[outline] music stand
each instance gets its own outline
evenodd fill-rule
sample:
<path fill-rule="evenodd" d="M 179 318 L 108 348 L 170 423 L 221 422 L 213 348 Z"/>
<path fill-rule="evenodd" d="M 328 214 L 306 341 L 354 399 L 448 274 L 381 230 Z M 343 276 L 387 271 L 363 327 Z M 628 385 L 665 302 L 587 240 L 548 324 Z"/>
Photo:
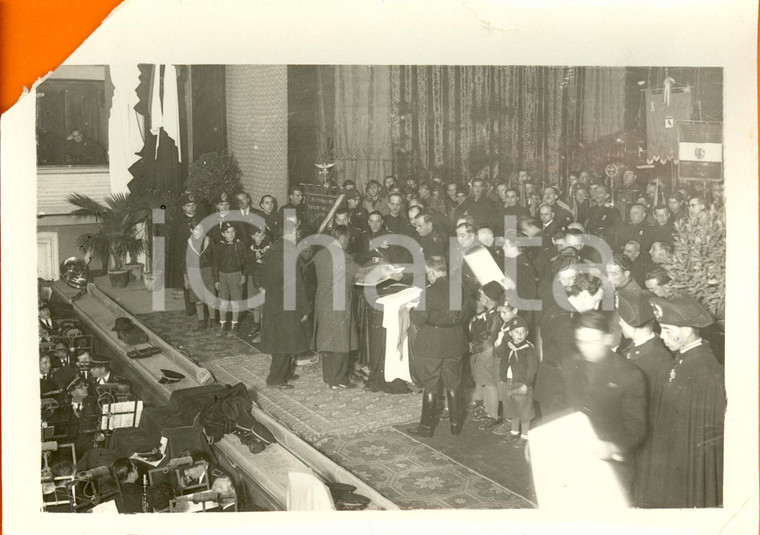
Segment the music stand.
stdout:
<path fill-rule="evenodd" d="M 98 403 L 101 407 L 106 404 L 111 404 L 134 401 L 130 385 L 127 383 L 107 383 L 96 385 L 95 389 L 97 394 Z"/>
<path fill-rule="evenodd" d="M 41 474 L 41 485 L 43 510 L 46 511 L 51 507 L 65 505 L 69 505 L 74 509 L 76 505 L 76 490 L 75 485 L 68 485 L 71 491 L 70 495 L 59 496 L 56 490 L 60 482 L 64 482 L 68 483 L 74 481 L 76 473 L 66 476 L 62 476 L 54 477 L 49 469 L 49 458 L 53 450 L 48 448 L 46 451 L 42 451 L 42 460 L 44 464 Z M 56 451 L 63 452 L 68 449 L 70 452 L 70 458 L 74 466 L 76 466 L 76 457 L 75 448 L 73 443 L 61 444 L 57 446 Z M 46 486 L 53 486 L 53 492 L 45 493 Z M 52 496 L 52 499 L 46 499 L 46 496 Z"/>
<path fill-rule="evenodd" d="M 204 461 L 199 461 L 190 467 L 182 467 L 175 469 L 177 484 L 176 490 L 178 495 L 183 495 L 210 490 L 210 485 L 208 468 L 208 464 Z M 199 477 L 194 477 L 187 473 L 191 470 L 195 471 L 199 466 L 203 466 L 203 470 Z"/>
<path fill-rule="evenodd" d="M 101 406 L 101 413 L 99 430 L 109 439 L 113 430 L 123 428 L 135 428 L 139 425 L 143 408 L 143 401 L 139 400 L 135 401 L 127 401 L 111 403 L 103 403 Z M 99 385 L 102 387 L 107 385 Z M 119 385 L 112 385 L 115 387 Z"/>

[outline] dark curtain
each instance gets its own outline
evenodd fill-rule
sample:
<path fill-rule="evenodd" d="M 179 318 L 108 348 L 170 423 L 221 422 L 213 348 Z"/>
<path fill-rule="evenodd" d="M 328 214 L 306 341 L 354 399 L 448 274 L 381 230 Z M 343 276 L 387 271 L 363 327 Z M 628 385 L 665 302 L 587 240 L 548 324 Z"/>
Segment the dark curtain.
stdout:
<path fill-rule="evenodd" d="M 394 171 L 402 180 L 408 176 L 423 178 L 437 175 L 446 180 L 464 180 L 476 177 L 504 178 L 526 167 L 536 179 L 557 182 L 563 171 L 563 155 L 567 151 L 568 139 L 578 133 L 576 108 L 579 104 L 576 93 L 576 69 L 560 67 L 492 66 L 393 66 L 391 70 L 391 126 L 394 160 Z"/>

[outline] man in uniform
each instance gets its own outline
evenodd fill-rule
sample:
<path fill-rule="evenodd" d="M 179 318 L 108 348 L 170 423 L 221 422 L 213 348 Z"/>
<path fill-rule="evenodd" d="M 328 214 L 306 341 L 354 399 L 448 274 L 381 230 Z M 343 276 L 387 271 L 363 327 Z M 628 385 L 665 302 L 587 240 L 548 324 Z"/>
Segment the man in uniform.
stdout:
<path fill-rule="evenodd" d="M 75 443 L 75 451 L 79 458 L 93 446 L 93 435 L 97 430 L 101 411 L 95 397 L 90 395 L 88 385 L 79 377 L 75 377 L 66 387 L 70 402 L 64 408 L 64 413 L 68 413 L 68 438 Z"/>
<path fill-rule="evenodd" d="M 647 221 L 647 210 L 645 205 L 639 203 L 635 203 L 630 206 L 628 223 L 622 230 L 619 236 L 619 244 L 624 244 L 632 239 L 636 241 L 640 244 L 642 251 L 648 251 L 653 241 L 652 236 L 652 228 Z"/>
<path fill-rule="evenodd" d="M 373 263 L 393 263 L 392 250 L 389 245 L 381 245 L 373 249 L 369 249 L 369 242 L 373 239 L 381 237 L 388 234 L 387 230 L 384 226 L 382 213 L 378 211 L 372 211 L 368 217 L 368 223 L 369 229 L 365 232 L 364 241 L 368 246 L 368 253 L 369 257 Z"/>
<path fill-rule="evenodd" d="M 365 197 L 361 206 L 369 213 L 375 211 L 379 211 L 383 216 L 388 215 L 388 196 L 381 196 L 381 185 L 375 180 L 370 180 L 367 185 Z"/>
<path fill-rule="evenodd" d="M 672 222 L 670 222 L 670 213 L 667 206 L 663 205 L 655 206 L 654 213 L 655 225 L 651 227 L 650 244 L 656 242 L 656 241 L 661 242 L 673 243 L 676 231 Z"/>
<path fill-rule="evenodd" d="M 213 220 L 215 225 L 209 231 L 209 235 L 213 242 L 223 241 L 222 226 L 227 221 L 231 213 L 231 204 L 230 195 L 226 192 L 220 192 L 214 200 L 216 209 Z M 234 224 L 238 237 L 244 234 L 235 221 Z M 192 227 L 187 236 L 183 245 L 187 246 L 187 240 L 192 232 Z M 186 252 L 183 246 L 183 255 Z"/>
<path fill-rule="evenodd" d="M 606 273 L 615 289 L 616 293 L 625 289 L 632 290 L 641 290 L 641 288 L 632 276 L 632 272 L 631 263 L 627 257 L 621 254 L 615 254 L 606 267 Z"/>
<path fill-rule="evenodd" d="M 90 371 L 94 381 L 93 382 L 95 387 L 107 384 L 117 384 L 130 386 L 129 381 L 125 378 L 111 372 L 111 361 L 103 356 L 97 356 L 92 359 L 90 367 Z"/>
<path fill-rule="evenodd" d="M 673 361 L 672 357 L 661 340 L 653 331 L 655 319 L 650 302 L 651 293 L 641 290 L 623 290 L 617 293 L 616 302 L 617 317 L 623 334 L 633 342 L 622 355 L 642 370 L 647 380 L 647 388 L 650 413 L 659 402 L 661 391 L 668 377 Z"/>
<path fill-rule="evenodd" d="M 426 272 L 429 285 L 424 292 L 425 306 L 424 310 L 413 309 L 410 314 L 411 321 L 417 328 L 414 344 L 412 367 L 415 375 L 424 388 L 422 413 L 419 425 L 408 428 L 408 432 L 414 435 L 432 437 L 436 423 L 436 410 L 442 387 L 446 393 L 450 417 L 451 435 L 457 435 L 461 433 L 462 400 L 459 385 L 461 381 L 463 356 L 468 349 L 461 311 L 451 311 L 449 302 L 450 292 L 445 263 L 441 257 L 426 258 Z"/>
<path fill-rule="evenodd" d="M 542 202 L 551 206 L 553 210 L 555 219 L 562 230 L 568 225 L 573 222 L 573 217 L 569 207 L 559 200 L 559 192 L 557 187 L 552 185 L 546 185 L 543 190 L 543 195 Z"/>
<path fill-rule="evenodd" d="M 688 213 L 683 196 L 679 191 L 674 191 L 667 197 L 667 206 L 670 213 L 670 222 L 674 224 L 678 221 L 687 217 L 688 217 Z"/>
<path fill-rule="evenodd" d="M 641 247 L 638 241 L 634 240 L 629 240 L 623 245 L 622 253 L 631 263 L 631 275 L 638 285 L 643 288 L 645 280 L 646 273 L 651 267 L 650 263 L 646 257 L 641 254 Z"/>
<path fill-rule="evenodd" d="M 475 221 L 477 228 L 487 226 L 492 219 L 495 208 L 493 203 L 485 194 L 485 185 L 483 179 L 477 178 L 472 181 L 472 196 L 466 198 L 457 210 L 458 217 L 465 215 L 471 216 Z"/>
<path fill-rule="evenodd" d="M 723 439 L 726 398 L 723 368 L 716 359 L 709 345 L 700 335 L 700 330 L 711 325 L 713 321 L 709 312 L 694 298 L 687 294 L 669 300 L 659 297 L 651 297 L 650 302 L 661 329 L 660 336 L 666 345 L 676 356 L 653 413 L 652 430 L 648 463 L 639 468 L 636 492 L 638 506 L 667 508 L 720 507 L 722 503 L 723 475 Z"/>
<path fill-rule="evenodd" d="M 333 226 L 341 226 L 346 227 L 349 233 L 349 243 L 346 252 L 352 256 L 358 263 L 363 260 L 362 255 L 366 248 L 364 241 L 364 236 L 361 230 L 351 225 L 349 208 L 339 208 L 336 212 L 334 218 Z M 349 192 L 356 190 L 349 190 Z"/>
<path fill-rule="evenodd" d="M 262 195 L 259 203 L 262 213 L 261 215 L 266 222 L 266 230 L 270 240 L 274 241 L 282 235 L 282 219 L 281 214 L 277 211 L 275 198 L 271 195 Z"/>
<path fill-rule="evenodd" d="M 393 193 L 389 196 L 388 203 L 389 214 L 384 219 L 384 224 L 390 234 L 402 235 L 412 237 L 416 235 L 413 227 L 407 218 L 402 212 L 403 206 L 403 197 L 397 193 Z M 395 262 L 408 263 L 412 261 L 412 257 L 408 250 L 400 246 L 395 245 L 391 247 L 393 257 Z"/>
<path fill-rule="evenodd" d="M 185 191 L 178 200 L 177 205 L 181 207 L 182 211 L 173 221 L 167 239 L 167 248 L 168 253 L 166 270 L 168 274 L 167 288 L 184 289 L 184 270 L 187 241 L 191 234 L 193 228 L 199 224 L 203 216 L 197 212 L 197 205 L 193 195 Z M 187 311 L 194 314 L 195 309 L 190 300 L 188 290 L 183 291 Z"/>
<path fill-rule="evenodd" d="M 558 221 L 555 215 L 554 207 L 548 204 L 542 204 L 539 209 L 539 217 L 542 223 L 543 248 L 552 248 L 553 244 L 553 238 L 558 234 L 564 232 L 565 227 Z"/>
<path fill-rule="evenodd" d="M 361 203 L 361 198 L 357 190 L 348 190 L 346 193 L 346 200 L 348 208 L 349 226 L 360 232 L 366 231 L 368 227 L 367 225 L 368 213 Z"/>
<path fill-rule="evenodd" d="M 445 237 L 433 229 L 433 220 L 432 215 L 426 212 L 420 212 L 415 219 L 415 225 L 417 232 L 420 236 L 419 241 L 424 257 L 429 258 L 435 256 L 445 257 L 447 250 L 447 241 Z"/>
<path fill-rule="evenodd" d="M 459 191 L 459 183 L 452 181 L 446 184 L 444 199 L 445 212 L 449 219 L 454 219 L 456 216 L 456 211 L 460 203 L 457 195 Z"/>
<path fill-rule="evenodd" d="M 445 213 L 443 199 L 438 199 L 433 196 L 432 187 L 430 183 L 426 181 L 420 183 L 418 190 L 418 200 L 424 205 L 428 211 L 443 214 Z"/>
<path fill-rule="evenodd" d="M 622 184 L 620 190 L 617 192 L 622 202 L 630 206 L 641 195 L 645 193 L 645 190 L 640 183 L 636 174 L 633 170 L 629 169 L 623 173 L 622 180 Z"/>
<path fill-rule="evenodd" d="M 299 186 L 294 187 L 290 187 L 288 191 L 288 202 L 279 209 L 282 215 L 286 209 L 292 209 L 296 210 L 296 215 L 300 224 L 306 224 L 307 211 L 307 207 L 304 201 L 303 190 Z"/>
<path fill-rule="evenodd" d="M 617 236 L 622 223 L 620 212 L 607 201 L 607 197 L 608 193 L 605 185 L 600 184 L 591 190 L 591 195 L 594 205 L 589 208 L 587 221 L 585 227 L 588 232 L 605 240 L 610 247 L 614 250 L 617 246 L 618 240 Z"/>
<path fill-rule="evenodd" d="M 504 183 L 497 185 L 496 189 L 501 198 L 503 194 L 503 205 L 494 210 L 492 220 L 488 226 L 494 231 L 495 236 L 504 236 L 504 216 L 515 216 L 517 220 L 525 219 L 530 217 L 530 213 L 527 208 L 519 205 L 520 197 L 517 188 L 509 187 Z"/>

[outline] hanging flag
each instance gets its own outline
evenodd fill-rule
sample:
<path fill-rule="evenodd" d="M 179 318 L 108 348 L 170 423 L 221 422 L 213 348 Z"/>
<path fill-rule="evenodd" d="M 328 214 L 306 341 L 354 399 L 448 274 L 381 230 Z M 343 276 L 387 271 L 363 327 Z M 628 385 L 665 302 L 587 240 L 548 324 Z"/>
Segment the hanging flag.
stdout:
<path fill-rule="evenodd" d="M 648 164 L 656 161 L 678 160 L 678 130 L 676 126 L 679 121 L 688 121 L 691 117 L 691 91 L 686 87 L 682 92 L 670 88 L 670 96 L 667 100 L 661 91 L 646 90 L 646 117 Z"/>
<path fill-rule="evenodd" d="M 157 136 L 155 149 L 154 160 L 158 155 L 158 150 L 160 142 L 160 132 L 163 125 L 163 111 L 161 99 L 161 65 L 155 65 L 153 71 L 150 114 L 151 122 L 151 126 L 150 130 L 152 135 Z"/>
<path fill-rule="evenodd" d="M 162 103 L 163 107 L 163 127 L 165 132 L 175 143 L 178 153 L 178 161 L 181 162 L 180 121 L 178 88 L 177 83 L 177 74 L 175 65 L 166 65 L 164 74 L 163 95 Z"/>
<path fill-rule="evenodd" d="M 688 122 L 678 125 L 679 141 L 679 163 L 678 172 L 679 180 L 698 180 L 703 181 L 722 180 L 722 127 L 720 123 Z"/>
<path fill-rule="evenodd" d="M 151 133 L 157 137 L 155 155 L 157 159 L 160 142 L 160 133 L 161 129 L 173 140 L 178 152 L 178 161 L 181 162 L 181 155 L 179 107 L 179 99 L 177 83 L 177 74 L 175 65 L 165 65 L 161 77 L 161 65 L 156 65 L 154 69 L 152 85 L 151 118 Z"/>
<path fill-rule="evenodd" d="M 134 178 L 128 185 L 132 193 L 150 192 L 159 196 L 170 192 L 176 194 L 181 192 L 183 179 L 181 160 L 179 99 L 178 69 L 173 65 L 139 65 L 140 79 L 136 92 L 140 100 L 135 106 L 135 111 L 145 116 L 146 124 L 150 124 L 150 130 L 146 132 L 145 143 L 139 154 L 139 159 L 128 170 Z"/>

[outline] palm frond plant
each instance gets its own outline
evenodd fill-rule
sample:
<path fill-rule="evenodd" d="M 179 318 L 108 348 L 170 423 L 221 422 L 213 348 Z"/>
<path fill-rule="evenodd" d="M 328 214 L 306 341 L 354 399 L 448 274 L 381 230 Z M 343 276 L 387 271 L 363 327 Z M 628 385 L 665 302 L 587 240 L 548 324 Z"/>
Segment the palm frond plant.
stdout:
<path fill-rule="evenodd" d="M 128 254 L 132 260 L 142 253 L 148 253 L 147 241 L 143 236 L 138 224 L 150 219 L 150 211 L 142 209 L 141 200 L 124 193 L 112 194 L 104 198 L 102 203 L 87 196 L 75 193 L 68 196 L 66 200 L 76 208 L 69 214 L 76 218 L 93 218 L 100 226 L 96 232 L 83 234 L 77 239 L 77 246 L 102 258 L 109 271 L 122 271 Z"/>

